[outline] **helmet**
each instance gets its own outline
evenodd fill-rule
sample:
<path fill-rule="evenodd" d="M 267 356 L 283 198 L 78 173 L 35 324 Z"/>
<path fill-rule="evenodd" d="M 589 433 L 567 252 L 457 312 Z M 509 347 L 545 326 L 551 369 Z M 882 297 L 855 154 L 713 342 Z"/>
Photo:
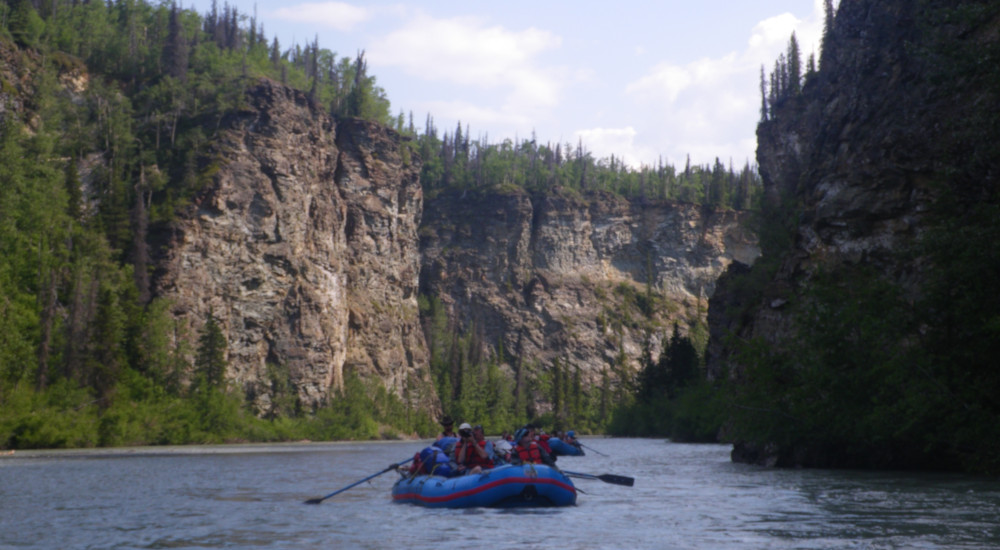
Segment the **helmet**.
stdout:
<path fill-rule="evenodd" d="M 512 445 L 508 441 L 504 440 L 499 440 L 494 445 L 494 449 L 496 454 L 503 455 L 509 454 L 513 449 Z"/>

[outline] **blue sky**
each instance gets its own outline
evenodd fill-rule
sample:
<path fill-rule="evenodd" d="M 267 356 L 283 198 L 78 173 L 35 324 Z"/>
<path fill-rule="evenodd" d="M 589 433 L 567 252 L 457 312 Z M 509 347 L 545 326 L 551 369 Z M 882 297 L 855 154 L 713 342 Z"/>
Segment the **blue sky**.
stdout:
<path fill-rule="evenodd" d="M 755 157 L 755 130 L 760 108 L 760 65 L 770 70 L 795 30 L 804 58 L 817 50 L 823 22 L 823 0 L 682 0 L 596 2 L 584 0 L 510 0 L 499 2 L 405 1 L 325 2 L 321 1 L 227 0 L 245 14 L 256 14 L 269 38 L 276 36 L 283 48 L 318 38 L 320 46 L 350 58 L 364 49 L 370 73 L 386 91 L 394 112 L 412 113 L 420 129 L 429 112 L 440 132 L 453 132 L 459 121 L 476 137 L 486 135 L 490 142 L 529 138 L 533 131 L 540 142 L 582 144 L 597 158 L 615 155 L 634 165 L 656 163 L 659 158 L 682 167 L 688 154 L 695 164 L 713 163 L 716 157 L 739 166 Z M 182 5 L 206 13 L 212 0 L 189 0 Z"/>

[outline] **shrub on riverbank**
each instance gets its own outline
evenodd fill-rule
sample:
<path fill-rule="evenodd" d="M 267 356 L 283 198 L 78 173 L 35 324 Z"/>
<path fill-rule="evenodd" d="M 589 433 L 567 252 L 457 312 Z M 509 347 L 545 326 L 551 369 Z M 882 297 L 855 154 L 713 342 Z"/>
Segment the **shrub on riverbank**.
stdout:
<path fill-rule="evenodd" d="M 40 392 L 23 381 L 0 391 L 0 449 L 111 447 L 118 446 L 204 444 L 309 440 L 375 439 L 408 434 L 430 436 L 438 429 L 432 419 L 423 414 L 408 410 L 397 398 L 382 388 L 371 388 L 355 376 L 348 376 L 341 398 L 314 413 L 261 419 L 245 407 L 242 397 L 220 388 L 204 387 L 187 396 L 173 395 L 144 377 L 134 373 L 116 387 L 108 403 L 99 402 L 87 391 L 67 382 L 55 384 Z"/>

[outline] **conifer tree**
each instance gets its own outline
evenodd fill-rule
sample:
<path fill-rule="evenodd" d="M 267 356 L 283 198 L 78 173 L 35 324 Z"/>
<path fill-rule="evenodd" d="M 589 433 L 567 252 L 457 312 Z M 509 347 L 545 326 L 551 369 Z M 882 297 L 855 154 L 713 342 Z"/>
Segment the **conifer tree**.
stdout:
<path fill-rule="evenodd" d="M 799 47 L 794 30 L 790 38 L 787 57 L 788 69 L 788 95 L 791 96 L 797 95 L 800 91 L 801 81 L 801 56 Z"/>
<path fill-rule="evenodd" d="M 223 384 L 227 364 L 226 357 L 228 345 L 227 340 L 213 312 L 210 311 L 207 319 L 200 332 L 195 365 L 197 374 L 203 377 L 209 388 L 218 388 Z"/>

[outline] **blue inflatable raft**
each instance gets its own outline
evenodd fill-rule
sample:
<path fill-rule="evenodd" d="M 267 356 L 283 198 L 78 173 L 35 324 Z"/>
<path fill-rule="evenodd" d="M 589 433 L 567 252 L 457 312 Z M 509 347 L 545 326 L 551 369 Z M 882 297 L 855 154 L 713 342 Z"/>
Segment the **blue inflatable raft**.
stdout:
<path fill-rule="evenodd" d="M 414 504 L 430 507 L 453 508 L 486 507 L 499 507 L 504 508 L 529 507 L 567 506 L 576 504 L 576 490 L 571 480 L 560 471 L 546 465 L 529 464 L 520 466 L 504 465 L 477 474 L 448 478 L 429 475 L 404 476 L 392 488 L 393 502 Z"/>
<path fill-rule="evenodd" d="M 573 445 L 565 442 L 558 438 L 550 438 L 548 442 L 553 454 L 557 456 L 584 456 L 584 452 L 582 448 Z"/>

